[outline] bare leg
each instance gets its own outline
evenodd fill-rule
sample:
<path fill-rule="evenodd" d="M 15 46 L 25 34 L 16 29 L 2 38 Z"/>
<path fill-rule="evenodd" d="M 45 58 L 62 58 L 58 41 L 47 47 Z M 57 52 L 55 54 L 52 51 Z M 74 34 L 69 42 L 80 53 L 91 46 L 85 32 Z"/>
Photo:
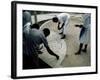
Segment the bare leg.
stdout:
<path fill-rule="evenodd" d="M 81 42 L 79 48 L 78 52 L 75 53 L 75 55 L 77 55 L 81 54 L 81 52 L 83 45 Z"/>
<path fill-rule="evenodd" d="M 87 52 L 87 46 L 89 45 L 85 44 L 85 46 L 83 50 L 81 51 L 86 52 Z"/>

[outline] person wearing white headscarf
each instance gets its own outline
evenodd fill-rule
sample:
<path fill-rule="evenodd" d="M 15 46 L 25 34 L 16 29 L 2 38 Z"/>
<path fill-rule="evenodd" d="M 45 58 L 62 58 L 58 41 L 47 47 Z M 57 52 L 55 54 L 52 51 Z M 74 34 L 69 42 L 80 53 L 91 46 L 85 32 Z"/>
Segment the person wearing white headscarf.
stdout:
<path fill-rule="evenodd" d="M 76 27 L 80 27 L 81 29 L 80 35 L 79 38 L 80 43 L 79 50 L 74 54 L 78 55 L 76 54 L 81 54 L 81 51 L 86 52 L 87 51 L 87 47 L 90 39 L 90 33 L 91 19 L 91 15 L 89 14 L 84 14 L 82 15 L 83 21 L 83 25 L 75 25 Z M 84 49 L 82 50 L 83 45 L 85 45 Z"/>
<path fill-rule="evenodd" d="M 55 17 L 53 17 L 52 21 L 57 23 L 58 21 L 58 29 L 61 33 L 59 34 L 63 34 L 62 35 L 61 39 L 64 39 L 66 36 L 67 29 L 70 17 L 71 16 L 67 13 L 61 13 Z"/>

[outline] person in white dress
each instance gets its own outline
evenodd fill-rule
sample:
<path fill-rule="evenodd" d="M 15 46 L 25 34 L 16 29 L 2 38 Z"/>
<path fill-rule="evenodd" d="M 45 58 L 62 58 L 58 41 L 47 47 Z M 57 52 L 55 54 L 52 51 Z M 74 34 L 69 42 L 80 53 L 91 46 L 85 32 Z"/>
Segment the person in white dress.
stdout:
<path fill-rule="evenodd" d="M 86 52 L 87 52 L 87 48 L 90 38 L 90 33 L 91 19 L 91 15 L 89 14 L 83 14 L 82 19 L 83 17 L 83 25 L 75 25 L 76 27 L 80 27 L 81 29 L 80 35 L 79 38 L 80 43 L 79 50 L 74 54 L 78 55 L 76 54 L 81 54 L 81 51 Z M 83 44 L 85 46 L 83 50 L 82 51 Z"/>
<path fill-rule="evenodd" d="M 66 36 L 67 29 L 70 17 L 71 16 L 67 13 L 60 13 L 60 14 L 54 17 L 53 17 L 52 21 L 56 23 L 58 23 L 58 31 L 59 29 L 60 33 L 58 33 L 62 35 L 61 39 L 64 39 Z"/>

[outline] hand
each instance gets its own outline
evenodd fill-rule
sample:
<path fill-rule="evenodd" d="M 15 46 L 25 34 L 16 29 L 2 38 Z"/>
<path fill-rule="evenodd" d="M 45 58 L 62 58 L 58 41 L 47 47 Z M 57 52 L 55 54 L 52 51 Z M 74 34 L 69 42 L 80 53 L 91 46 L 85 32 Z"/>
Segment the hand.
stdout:
<path fill-rule="evenodd" d="M 81 27 L 83 27 L 82 23 L 81 25 L 77 25 L 76 23 L 75 27 L 83 28 Z"/>
<path fill-rule="evenodd" d="M 59 57 L 59 56 L 57 55 L 56 57 L 58 61 Z"/>
<path fill-rule="evenodd" d="M 84 27 L 82 26 L 84 25 L 80 25 L 80 28 Z"/>
<path fill-rule="evenodd" d="M 58 30 L 62 29 L 64 25 L 64 22 L 61 26 L 61 28 L 59 23 L 58 25 Z"/>
<path fill-rule="evenodd" d="M 76 24 L 75 27 L 80 27 L 80 25 Z"/>

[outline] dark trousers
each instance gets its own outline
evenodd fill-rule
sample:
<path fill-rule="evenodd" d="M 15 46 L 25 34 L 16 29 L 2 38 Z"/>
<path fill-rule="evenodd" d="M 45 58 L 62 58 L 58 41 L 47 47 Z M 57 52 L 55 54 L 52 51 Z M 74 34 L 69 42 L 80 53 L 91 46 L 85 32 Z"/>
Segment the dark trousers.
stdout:
<path fill-rule="evenodd" d="M 39 68 L 39 62 L 38 55 L 34 55 L 34 54 L 30 56 L 25 54 L 23 54 L 23 69 L 34 69 Z"/>

